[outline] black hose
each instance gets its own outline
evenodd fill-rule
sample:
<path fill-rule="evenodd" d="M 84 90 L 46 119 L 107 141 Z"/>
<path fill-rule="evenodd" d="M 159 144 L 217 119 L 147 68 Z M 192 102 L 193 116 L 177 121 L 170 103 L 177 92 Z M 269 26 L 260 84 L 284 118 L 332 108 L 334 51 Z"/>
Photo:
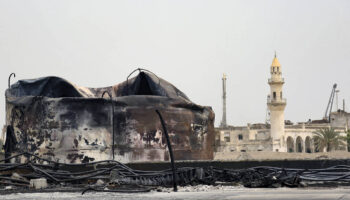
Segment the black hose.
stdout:
<path fill-rule="evenodd" d="M 150 171 L 134 170 L 123 164 L 116 161 L 98 161 L 94 164 L 108 164 L 109 166 L 92 170 L 75 172 L 63 171 L 58 168 L 66 165 L 77 167 L 83 169 L 90 164 L 86 163 L 80 164 L 66 164 L 48 160 L 29 153 L 23 153 L 10 157 L 15 158 L 23 155 L 27 156 L 27 163 L 0 163 L 0 171 L 2 175 L 0 177 L 1 185 L 5 184 L 21 186 L 27 186 L 27 182 L 11 178 L 11 173 L 16 172 L 28 179 L 46 177 L 51 183 L 58 184 L 70 182 L 70 184 L 84 184 L 88 182 L 93 182 L 97 179 L 110 180 L 112 171 L 116 171 L 117 175 L 110 182 L 126 186 L 129 188 L 122 189 L 109 192 L 144 192 L 143 189 L 133 191 L 132 186 L 137 185 L 159 186 L 182 185 L 186 185 L 194 183 L 214 185 L 215 181 L 237 183 L 241 184 L 247 187 L 274 187 L 276 184 L 289 187 L 297 187 L 301 185 L 301 181 L 314 182 L 321 181 L 331 183 L 335 182 L 349 184 L 350 182 L 350 166 L 342 165 L 321 169 L 305 169 L 283 168 L 264 166 L 259 166 L 246 169 L 223 169 L 210 167 L 204 168 L 185 167 L 176 169 L 171 148 L 169 148 L 169 152 L 172 163 L 172 168 L 167 170 L 157 171 Z M 163 118 L 160 118 L 163 126 L 165 136 L 169 147 L 171 146 L 170 139 Z M 46 165 L 40 164 L 35 164 L 35 162 L 39 162 L 46 160 L 50 163 Z M 98 187 L 90 190 L 100 190 Z"/>
<path fill-rule="evenodd" d="M 4 180 L 8 180 L 17 182 L 22 183 L 29 184 L 29 181 L 18 179 L 12 178 L 1 176 L 0 175 L 0 180 L 3 179 Z"/>
<path fill-rule="evenodd" d="M 132 189 L 118 189 L 108 190 L 100 189 L 89 187 L 87 188 L 86 189 L 82 191 L 82 195 L 83 195 L 88 191 L 104 192 L 108 192 L 125 193 L 138 193 L 149 192 L 154 188 L 148 188 Z"/>
<path fill-rule="evenodd" d="M 16 77 L 15 73 L 11 73 L 9 76 L 8 81 L 8 87 L 9 89 L 11 84 L 10 83 L 12 74 L 15 78 Z"/>
<path fill-rule="evenodd" d="M 175 167 L 173 153 L 172 148 L 169 137 L 166 127 L 166 125 L 159 111 L 160 110 L 156 110 L 156 112 L 158 115 L 160 119 L 163 130 L 166 137 L 168 149 L 169 151 L 171 161 L 171 165 L 173 173 L 173 184 L 174 192 L 177 192 L 176 174 L 176 169 Z"/>
<path fill-rule="evenodd" d="M 79 166 L 84 167 L 86 166 L 99 164 L 106 163 L 111 163 L 118 164 L 120 167 L 133 174 L 136 175 L 136 174 L 130 167 L 126 166 L 126 165 L 114 160 L 105 160 L 92 162 L 86 163 L 81 163 L 77 164 L 73 163 L 59 163 L 55 161 L 50 160 L 43 158 L 40 157 L 34 154 L 28 153 L 29 152 L 25 152 L 14 156 L 8 157 L 7 159 L 1 160 L 0 161 L 1 162 L 14 158 L 24 155 L 25 156 L 29 156 L 33 157 L 38 160 L 44 161 L 58 165 L 73 166 Z M 22 164 L 20 165 L 24 165 L 26 164 Z M 1 172 L 1 168 L 0 170 Z"/>
<path fill-rule="evenodd" d="M 28 187 L 29 185 L 28 184 L 14 183 L 10 182 L 6 182 L 0 181 L 0 184 L 11 185 L 17 186 Z"/>
<path fill-rule="evenodd" d="M 9 161 L 10 159 L 19 157 L 19 156 L 27 154 L 25 153 L 21 153 L 13 156 L 11 156 L 6 158 L 2 160 L 0 160 L 0 163 L 3 162 Z"/>
<path fill-rule="evenodd" d="M 51 175 L 43 170 L 34 166 L 30 163 L 27 164 L 36 172 L 42 173 L 43 174 L 50 179 L 57 183 L 60 183 L 61 181 Z"/>

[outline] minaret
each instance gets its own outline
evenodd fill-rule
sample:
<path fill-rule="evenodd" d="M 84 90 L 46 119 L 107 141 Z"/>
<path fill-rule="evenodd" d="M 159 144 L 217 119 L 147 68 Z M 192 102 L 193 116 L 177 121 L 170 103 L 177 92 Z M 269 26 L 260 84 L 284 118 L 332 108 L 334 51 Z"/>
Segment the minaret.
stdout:
<path fill-rule="evenodd" d="M 223 111 L 222 120 L 220 126 L 220 127 L 225 128 L 227 127 L 226 118 L 226 74 L 223 74 L 222 80 L 223 96 L 222 95 L 223 101 Z"/>
<path fill-rule="evenodd" d="M 267 80 L 270 87 L 270 95 L 268 95 L 267 104 L 270 111 L 270 123 L 271 127 L 270 129 L 270 133 L 272 140 L 272 146 L 274 151 L 286 152 L 287 151 L 283 146 L 283 141 L 285 133 L 284 126 L 284 111 L 286 104 L 286 99 L 283 98 L 283 94 L 282 89 L 284 83 L 284 79 L 282 77 L 282 73 L 281 66 L 279 62 L 275 52 L 275 56 L 272 63 L 270 70 L 271 78 Z"/>

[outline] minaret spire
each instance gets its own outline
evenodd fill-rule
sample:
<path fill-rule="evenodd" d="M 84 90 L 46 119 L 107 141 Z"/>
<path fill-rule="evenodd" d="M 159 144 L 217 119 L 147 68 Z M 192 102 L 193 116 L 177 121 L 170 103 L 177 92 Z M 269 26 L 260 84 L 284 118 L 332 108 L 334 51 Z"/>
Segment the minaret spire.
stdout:
<path fill-rule="evenodd" d="M 226 75 L 224 72 L 222 79 L 223 97 L 222 95 L 223 101 L 223 111 L 222 120 L 220 126 L 220 127 L 225 128 L 227 127 L 226 118 Z"/>
<path fill-rule="evenodd" d="M 270 112 L 270 131 L 272 142 L 272 147 L 274 151 L 286 152 L 288 150 L 283 148 L 283 141 L 285 133 L 284 126 L 284 111 L 286 104 L 286 100 L 283 96 L 283 92 L 282 88 L 284 83 L 284 80 L 282 76 L 282 70 L 281 65 L 278 61 L 276 51 L 270 68 L 271 79 L 269 77 L 268 83 L 270 86 L 270 93 L 268 96 L 267 102 L 268 108 Z"/>

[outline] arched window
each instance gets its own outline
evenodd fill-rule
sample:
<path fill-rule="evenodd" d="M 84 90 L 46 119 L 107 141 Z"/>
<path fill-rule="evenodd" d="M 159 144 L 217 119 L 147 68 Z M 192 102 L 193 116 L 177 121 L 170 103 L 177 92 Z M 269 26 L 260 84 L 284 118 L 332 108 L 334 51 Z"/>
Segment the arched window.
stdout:
<path fill-rule="evenodd" d="M 311 153 L 312 152 L 311 145 L 311 137 L 309 136 L 307 136 L 305 140 L 305 152 L 307 153 Z"/>
<path fill-rule="evenodd" d="M 294 142 L 293 138 L 289 136 L 287 139 L 286 144 L 287 142 L 287 151 L 290 152 L 294 152 Z"/>
<path fill-rule="evenodd" d="M 273 72 L 275 72 L 275 67 L 273 67 Z"/>
<path fill-rule="evenodd" d="M 279 67 L 277 67 L 277 72 L 279 72 Z"/>
<path fill-rule="evenodd" d="M 301 152 L 299 153 L 303 152 L 304 146 L 304 144 L 302 143 L 304 143 L 301 137 L 299 135 L 296 140 L 296 152 Z"/>

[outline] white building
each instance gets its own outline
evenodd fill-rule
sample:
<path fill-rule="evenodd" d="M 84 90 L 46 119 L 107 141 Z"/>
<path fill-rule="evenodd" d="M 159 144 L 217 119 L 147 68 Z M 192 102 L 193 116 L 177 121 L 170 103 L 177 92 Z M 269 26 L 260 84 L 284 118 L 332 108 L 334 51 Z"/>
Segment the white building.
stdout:
<path fill-rule="evenodd" d="M 284 112 L 287 102 L 285 98 L 283 98 L 283 89 L 284 79 L 282 76 L 282 68 L 275 54 L 270 69 L 271 76 L 268 80 L 268 84 L 270 85 L 270 93 L 267 99 L 267 105 L 269 112 L 269 123 L 261 124 L 249 124 L 246 126 L 229 126 L 217 128 L 216 143 L 217 152 L 249 152 L 253 151 L 286 152 L 300 152 L 311 153 L 319 150 L 315 149 L 312 139 L 314 132 L 320 129 L 332 127 L 333 128 L 340 132 L 345 132 L 349 126 L 350 114 L 344 111 L 340 111 L 331 113 L 331 124 L 324 120 L 309 121 L 307 122 L 294 124 L 285 122 L 284 116 Z M 342 149 L 336 149 L 339 150 L 347 150 L 343 146 Z M 226 93 L 226 86 L 223 92 Z M 223 102 L 227 102 L 225 98 Z"/>

